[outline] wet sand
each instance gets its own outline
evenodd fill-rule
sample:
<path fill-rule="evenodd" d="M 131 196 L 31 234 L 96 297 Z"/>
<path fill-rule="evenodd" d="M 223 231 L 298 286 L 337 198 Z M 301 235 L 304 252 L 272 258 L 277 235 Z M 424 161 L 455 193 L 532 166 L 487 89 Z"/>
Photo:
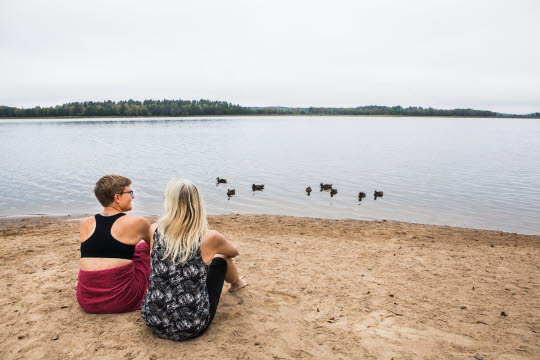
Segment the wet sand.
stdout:
<path fill-rule="evenodd" d="M 102 315 L 87 314 L 79 307 L 75 297 L 79 252 L 77 219 L 41 217 L 0 220 L 0 308 L 2 323 L 0 330 L 0 359 L 168 359 L 175 358 L 204 359 L 475 359 L 540 359 L 540 237 L 490 231 L 383 221 L 332 220 L 262 215 L 210 216 L 210 225 L 238 245 L 241 253 L 236 263 L 250 281 L 250 286 L 234 294 L 223 293 L 216 317 L 208 332 L 193 341 L 178 343 L 155 338 L 146 327 L 138 311 L 124 314 Z"/>

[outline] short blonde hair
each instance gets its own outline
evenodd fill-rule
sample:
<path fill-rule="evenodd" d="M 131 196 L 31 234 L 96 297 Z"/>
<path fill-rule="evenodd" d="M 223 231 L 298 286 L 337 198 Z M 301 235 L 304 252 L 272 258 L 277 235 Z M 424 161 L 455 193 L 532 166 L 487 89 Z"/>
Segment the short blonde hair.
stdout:
<path fill-rule="evenodd" d="M 131 185 L 131 180 L 125 177 L 118 175 L 110 174 L 112 175 L 106 175 L 99 179 L 94 188 L 94 192 L 96 197 L 102 206 L 106 207 L 110 205 L 113 201 L 116 194 L 122 193 L 125 187 Z"/>
<path fill-rule="evenodd" d="M 162 260 L 169 259 L 174 263 L 179 264 L 184 263 L 196 254 L 200 249 L 202 238 L 208 229 L 208 225 L 204 205 L 201 197 L 197 188 L 191 181 L 183 179 L 173 179 L 166 185 L 164 204 L 164 215 L 158 221 L 158 232 L 164 240 L 165 246 L 165 252 Z"/>

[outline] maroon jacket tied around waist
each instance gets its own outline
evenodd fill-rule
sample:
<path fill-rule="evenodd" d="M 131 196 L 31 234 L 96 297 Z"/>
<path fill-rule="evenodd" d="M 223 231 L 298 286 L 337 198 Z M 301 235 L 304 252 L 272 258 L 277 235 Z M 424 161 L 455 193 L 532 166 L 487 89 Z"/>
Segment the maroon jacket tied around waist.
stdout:
<path fill-rule="evenodd" d="M 131 263 L 122 266 L 104 270 L 90 271 L 80 270 L 78 276 L 77 295 L 77 299 L 81 307 L 86 311 L 90 313 L 119 313 L 139 310 L 149 284 L 150 265 L 149 260 L 149 245 L 145 242 L 141 241 L 136 247 Z"/>

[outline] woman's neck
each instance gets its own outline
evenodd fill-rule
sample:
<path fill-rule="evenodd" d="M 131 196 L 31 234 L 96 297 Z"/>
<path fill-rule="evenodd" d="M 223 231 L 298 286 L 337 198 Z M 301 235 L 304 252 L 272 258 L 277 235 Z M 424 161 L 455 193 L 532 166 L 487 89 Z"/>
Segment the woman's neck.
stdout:
<path fill-rule="evenodd" d="M 115 206 L 108 206 L 106 207 L 105 207 L 102 213 L 103 216 L 112 216 L 117 214 L 122 213 L 122 209 Z"/>

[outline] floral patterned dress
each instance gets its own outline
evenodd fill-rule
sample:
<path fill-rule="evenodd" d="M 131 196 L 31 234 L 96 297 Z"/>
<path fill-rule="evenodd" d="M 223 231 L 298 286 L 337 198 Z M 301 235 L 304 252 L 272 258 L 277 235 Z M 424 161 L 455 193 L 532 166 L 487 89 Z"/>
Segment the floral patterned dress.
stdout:
<path fill-rule="evenodd" d="M 161 338 L 177 341 L 185 340 L 195 337 L 203 332 L 208 326 L 210 322 L 209 301 L 206 281 L 207 277 L 208 267 L 203 261 L 199 250 L 197 254 L 184 263 L 179 265 L 174 264 L 168 259 L 162 260 L 165 249 L 165 241 L 156 229 L 151 257 L 151 270 L 149 287 L 142 304 L 142 316 L 148 326 L 155 335 Z"/>

